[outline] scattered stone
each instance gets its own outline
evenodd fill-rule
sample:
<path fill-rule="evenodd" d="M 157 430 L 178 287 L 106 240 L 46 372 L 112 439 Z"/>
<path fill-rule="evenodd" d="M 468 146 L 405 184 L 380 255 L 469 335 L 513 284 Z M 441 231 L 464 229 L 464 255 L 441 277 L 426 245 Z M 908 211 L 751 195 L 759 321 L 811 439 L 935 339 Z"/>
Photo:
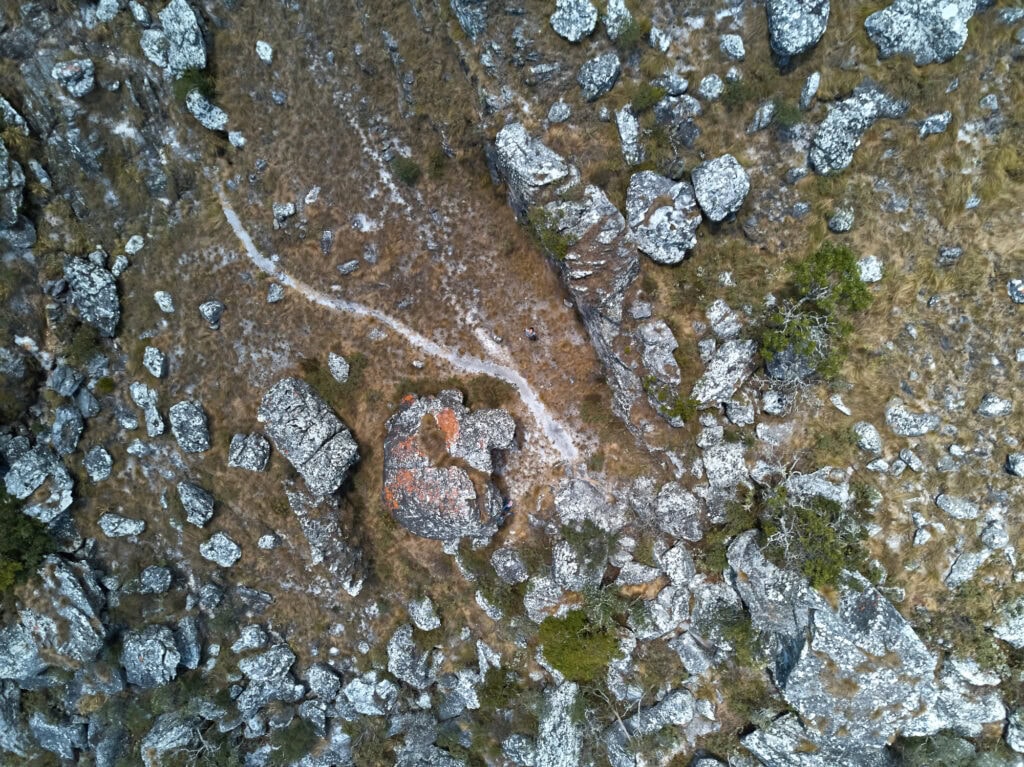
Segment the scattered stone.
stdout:
<path fill-rule="evenodd" d="M 261 472 L 265 470 L 270 456 L 270 444 L 264 436 L 258 433 L 248 435 L 238 434 L 233 435 L 229 448 L 228 459 L 228 466 L 232 468 L 240 468 L 255 472 Z"/>
<path fill-rule="evenodd" d="M 883 274 L 883 265 L 881 260 L 875 255 L 869 255 L 858 260 L 857 264 L 861 281 L 867 284 L 872 284 L 881 281 Z"/>
<path fill-rule="evenodd" d="M 854 423 L 853 430 L 857 440 L 858 447 L 868 452 L 878 455 L 882 453 L 882 440 L 878 431 L 875 426 L 867 422 L 863 422 Z"/>
<path fill-rule="evenodd" d="M 713 222 L 719 222 L 736 213 L 741 206 L 750 188 L 748 174 L 731 154 L 727 154 L 710 161 L 703 162 L 694 169 L 691 175 L 696 199 L 707 218 Z"/>
<path fill-rule="evenodd" d="M 1007 292 L 1011 300 L 1016 304 L 1024 304 L 1024 279 L 1011 279 L 1007 284 Z"/>
<path fill-rule="evenodd" d="M 923 120 L 920 125 L 919 132 L 919 137 L 923 138 L 930 135 L 940 134 L 946 131 L 952 119 L 952 113 L 948 110 L 944 112 L 931 115 Z"/>
<path fill-rule="evenodd" d="M 822 38 L 827 25 L 830 9 L 829 0 L 767 0 L 766 4 L 771 48 L 778 56 L 786 58 L 798 55 L 812 48 Z"/>
<path fill-rule="evenodd" d="M 152 376 L 158 379 L 163 378 L 166 372 L 166 357 L 163 352 L 156 348 L 151 346 L 147 346 L 144 351 L 143 360 L 143 365 Z"/>
<path fill-rule="evenodd" d="M 428 597 L 423 597 L 422 599 L 411 602 L 408 606 L 408 610 L 409 616 L 415 626 L 422 631 L 431 631 L 440 627 L 441 623 L 440 619 L 437 614 L 432 600 Z"/>
<path fill-rule="evenodd" d="M 265 64 L 271 64 L 273 60 L 273 47 L 268 43 L 258 39 L 255 45 L 255 50 L 258 58 Z"/>
<path fill-rule="evenodd" d="M 726 57 L 734 61 L 742 61 L 745 57 L 745 49 L 743 39 L 739 35 L 733 34 L 726 34 L 721 36 L 720 41 L 720 50 Z"/>
<path fill-rule="evenodd" d="M 46 718 L 43 713 L 36 711 L 31 714 L 28 719 L 29 729 L 40 747 L 68 761 L 74 760 L 76 751 L 87 747 L 86 728 L 84 723 L 63 722 L 55 723 Z"/>
<path fill-rule="evenodd" d="M 724 83 L 719 75 L 713 73 L 702 78 L 697 90 L 697 94 L 703 99 L 707 101 L 715 101 L 719 99 L 724 91 Z"/>
<path fill-rule="evenodd" d="M 221 301 L 211 300 L 200 305 L 199 311 L 204 320 L 206 321 L 211 329 L 216 330 L 219 328 L 220 322 L 226 307 Z"/>
<path fill-rule="evenodd" d="M 50 435 L 51 445 L 59 456 L 65 456 L 75 452 L 82 433 L 84 429 L 84 424 L 80 411 L 75 407 L 63 405 L 56 410 Z"/>
<path fill-rule="evenodd" d="M 184 481 L 178 483 L 177 488 L 179 499 L 185 511 L 187 520 L 190 524 L 202 528 L 210 521 L 214 512 L 215 500 L 212 494 L 191 482 Z"/>
<path fill-rule="evenodd" d="M 820 85 L 820 72 L 816 71 L 808 76 L 801 91 L 798 104 L 801 111 L 808 111 L 812 106 Z"/>
<path fill-rule="evenodd" d="M 141 631 L 130 631 L 124 636 L 121 663 L 125 670 L 127 682 L 140 687 L 149 688 L 161 686 L 170 682 L 176 677 L 180 656 L 171 630 L 164 626 L 150 626 Z"/>
<path fill-rule="evenodd" d="M 76 59 L 56 64 L 52 69 L 51 75 L 73 98 L 82 98 L 91 92 L 95 85 L 95 68 L 93 62 L 89 59 Z"/>
<path fill-rule="evenodd" d="M 145 521 L 136 519 L 129 518 L 113 513 L 106 513 L 101 516 L 98 521 L 99 527 L 107 537 L 114 538 L 136 536 L 141 534 L 145 529 L 146 525 Z"/>
<path fill-rule="evenodd" d="M 184 717 L 178 711 L 160 715 L 140 743 L 140 754 L 145 767 L 159 767 L 164 764 L 163 755 L 186 749 L 194 744 L 199 732 L 194 722 Z"/>
<path fill-rule="evenodd" d="M 702 219 L 692 187 L 686 182 L 675 182 L 652 171 L 642 171 L 632 176 L 627 190 L 626 203 L 627 218 L 634 241 L 639 249 L 657 263 L 666 264 L 678 264 L 696 244 L 696 231 Z"/>
<path fill-rule="evenodd" d="M 206 51 L 197 16 L 186 0 L 173 0 L 159 13 L 166 50 L 166 67 L 176 79 L 188 70 L 202 70 L 206 68 Z"/>
<path fill-rule="evenodd" d="M 227 568 L 233 566 L 241 556 L 241 548 L 223 532 L 217 532 L 207 541 L 199 546 L 200 553 L 202 557 L 222 567 Z"/>
<path fill-rule="evenodd" d="M 756 351 L 756 343 L 751 340 L 729 340 L 720 345 L 707 365 L 705 372 L 695 384 L 690 396 L 702 407 L 710 404 L 729 401 L 742 382 L 750 372 L 754 355 Z"/>
<path fill-rule="evenodd" d="M 174 404 L 169 410 L 169 417 L 172 432 L 182 450 L 190 453 L 203 452 L 209 449 L 211 445 L 206 416 L 200 404 L 193 401 L 185 401 Z"/>
<path fill-rule="evenodd" d="M 340 355 L 330 352 L 328 356 L 328 368 L 331 375 L 337 382 L 343 384 L 347 382 L 349 376 L 350 368 L 349 363 Z"/>
<path fill-rule="evenodd" d="M 450 5 L 460 25 L 471 41 L 475 41 L 486 32 L 487 25 L 488 7 L 486 0 L 450 0 Z"/>
<path fill-rule="evenodd" d="M 91 448 L 85 455 L 83 461 L 83 465 L 92 482 L 98 482 L 106 479 L 110 476 L 113 464 L 113 460 L 108 451 L 98 445 Z"/>
<path fill-rule="evenodd" d="M 829 229 L 834 233 L 844 233 L 848 232 L 852 229 L 854 221 L 854 211 L 849 208 L 841 208 L 835 212 L 828 222 Z"/>
<path fill-rule="evenodd" d="M 880 58 L 887 58 L 901 54 L 912 56 L 917 66 L 948 61 L 961 50 L 968 36 L 968 23 L 977 8 L 977 0 L 897 0 L 892 5 L 868 16 L 864 24 L 869 37 L 878 48 Z"/>
<path fill-rule="evenodd" d="M 304 478 L 309 489 L 316 495 L 328 495 L 339 488 L 358 459 L 358 448 L 348 429 L 313 388 L 303 381 L 293 378 L 285 378 L 274 385 L 264 397 L 256 418 L 266 425 L 268 433 L 278 450 Z"/>
<path fill-rule="evenodd" d="M 148 437 L 155 437 L 164 433 L 165 424 L 157 406 L 157 394 L 155 390 L 139 382 L 133 382 L 128 389 L 134 403 L 143 410 L 147 433 Z"/>
<path fill-rule="evenodd" d="M 589 102 L 594 101 L 610 91 L 617 81 L 621 71 L 621 65 L 618 55 L 612 52 L 608 52 L 587 61 L 580 68 L 577 78 L 584 99 Z"/>
<path fill-rule="evenodd" d="M 540 722 L 533 763 L 534 767 L 577 767 L 581 762 L 582 742 L 583 738 L 578 719 L 573 716 L 578 694 L 578 686 L 572 682 L 565 682 L 557 687 L 546 692 Z"/>
<path fill-rule="evenodd" d="M 990 418 L 998 418 L 1007 416 L 1012 412 L 1013 404 L 1011 400 L 1002 398 L 993 393 L 986 393 L 982 399 L 976 411 L 978 415 Z"/>
<path fill-rule="evenodd" d="M 1024 478 L 1024 453 L 1012 453 L 1008 455 L 1006 463 L 1006 471 L 1011 475 L 1020 478 Z"/>
<path fill-rule="evenodd" d="M 160 310 L 165 313 L 169 314 L 173 314 L 175 310 L 173 299 L 170 293 L 163 291 L 156 291 L 154 294 L 154 298 Z"/>
<path fill-rule="evenodd" d="M 628 165 L 637 165 L 643 162 L 645 154 L 640 139 L 640 124 L 630 105 L 626 105 L 616 112 L 616 123 L 620 138 L 620 142 L 624 159 Z"/>
<path fill-rule="evenodd" d="M 520 215 L 524 215 L 533 204 L 540 190 L 549 185 L 569 179 L 576 172 L 561 157 L 538 140 L 531 137 L 521 123 L 512 123 L 502 128 L 495 138 L 496 162 L 508 187 L 510 203 Z"/>
<path fill-rule="evenodd" d="M 518 550 L 506 546 L 497 549 L 492 553 L 490 561 L 499 578 L 506 583 L 513 584 L 522 583 L 529 579 L 529 573 L 526 564 Z"/>
<path fill-rule="evenodd" d="M 887 424 L 894 433 L 900 436 L 921 436 L 937 429 L 941 423 L 938 416 L 931 414 L 919 414 L 911 412 L 903 402 L 897 399 L 893 399 L 888 403 L 885 414 Z"/>
<path fill-rule="evenodd" d="M 965 499 L 947 495 L 948 494 L 939 494 L 935 500 L 935 504 L 944 512 L 955 519 L 962 520 L 971 520 L 975 519 L 980 515 L 980 511 L 977 506 Z"/>
<path fill-rule="evenodd" d="M 87 259 L 68 257 L 64 263 L 64 276 L 72 293 L 72 300 L 83 321 L 99 330 L 101 334 L 107 337 L 114 337 L 120 318 L 120 306 L 115 278 L 109 271 Z"/>
<path fill-rule="evenodd" d="M 137 589 L 137 593 L 142 594 L 162 594 L 167 592 L 170 588 L 172 581 L 172 576 L 171 572 L 168 568 L 156 565 L 145 568 L 139 576 Z"/>
<path fill-rule="evenodd" d="M 268 289 L 267 296 L 267 302 L 272 304 L 277 303 L 284 299 L 285 295 L 284 287 L 277 283 L 272 283 Z"/>
<path fill-rule="evenodd" d="M 598 12 L 589 0 L 557 0 L 555 10 L 550 19 L 551 25 L 555 32 L 570 42 L 575 43 L 590 35 L 596 27 Z"/>
<path fill-rule="evenodd" d="M 213 104 L 197 89 L 192 89 L 186 96 L 185 102 L 188 110 L 202 126 L 209 130 L 221 132 L 226 131 L 228 120 L 228 114 L 222 109 Z"/>
<path fill-rule="evenodd" d="M 571 116 L 571 106 L 562 100 L 559 100 L 550 107 L 547 117 L 548 121 L 552 124 L 560 124 L 569 120 Z"/>
<path fill-rule="evenodd" d="M 316 663 L 308 669 L 306 679 L 312 693 L 318 698 L 326 702 L 333 702 L 341 692 L 342 682 L 337 672 L 329 666 L 323 663 Z"/>
<path fill-rule="evenodd" d="M 955 265 L 962 257 L 964 252 L 963 248 L 956 246 L 944 246 L 939 249 L 938 257 L 937 261 L 939 266 L 947 267 Z"/>
<path fill-rule="evenodd" d="M 850 97 L 831 106 L 828 114 L 819 126 L 813 140 L 809 154 L 809 162 L 816 172 L 824 175 L 844 170 L 851 164 L 854 152 L 859 145 L 864 134 L 871 125 L 880 118 L 897 119 L 904 115 L 908 107 L 907 102 L 899 101 L 888 96 L 871 84 L 862 84 L 856 88 Z"/>

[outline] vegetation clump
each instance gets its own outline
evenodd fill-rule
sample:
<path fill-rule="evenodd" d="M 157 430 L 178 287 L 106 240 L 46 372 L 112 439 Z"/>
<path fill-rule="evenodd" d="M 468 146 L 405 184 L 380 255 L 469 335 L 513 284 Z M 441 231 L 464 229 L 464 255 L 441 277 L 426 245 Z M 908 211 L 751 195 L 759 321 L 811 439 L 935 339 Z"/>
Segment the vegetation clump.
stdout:
<path fill-rule="evenodd" d="M 592 682 L 603 676 L 609 663 L 618 656 L 618 642 L 612 627 L 595 625 L 583 610 L 574 610 L 561 618 L 550 616 L 541 623 L 538 636 L 543 648 L 544 655 L 549 663 L 569 680 L 584 683 Z"/>
<path fill-rule="evenodd" d="M 666 96 L 666 90 L 663 88 L 650 83 L 645 82 L 638 85 L 635 90 L 631 103 L 631 107 L 636 114 L 642 114 L 648 111 Z"/>
<path fill-rule="evenodd" d="M 856 256 L 848 246 L 825 242 L 811 255 L 794 266 L 786 295 L 767 317 L 760 341 L 761 354 L 769 365 L 778 355 L 787 354 L 806 362 L 815 374 L 826 380 L 836 378 L 847 351 L 846 342 L 853 329 L 851 317 L 869 306 L 873 298 L 861 278 Z"/>
<path fill-rule="evenodd" d="M 188 69 L 174 83 L 173 88 L 174 96 L 179 102 L 184 103 L 187 96 L 191 91 L 195 90 L 208 100 L 215 97 L 215 80 L 212 74 L 205 70 L 199 69 Z"/>
<path fill-rule="evenodd" d="M 398 179 L 408 186 L 415 186 L 422 177 L 422 170 L 419 165 L 414 159 L 405 157 L 397 154 L 391 161 L 391 167 Z"/>
<path fill-rule="evenodd" d="M 563 261 L 572 247 L 576 244 L 576 238 L 559 230 L 558 224 L 553 215 L 543 208 L 538 206 L 530 210 L 527 215 L 527 220 L 538 244 L 542 250 L 558 261 Z"/>
<path fill-rule="evenodd" d="M 0 487 L 0 529 L 4 533 L 0 540 L 0 595 L 5 594 L 17 583 L 22 582 L 38 567 L 44 556 L 52 550 L 52 543 L 44 524 L 22 513 L 19 504 Z"/>

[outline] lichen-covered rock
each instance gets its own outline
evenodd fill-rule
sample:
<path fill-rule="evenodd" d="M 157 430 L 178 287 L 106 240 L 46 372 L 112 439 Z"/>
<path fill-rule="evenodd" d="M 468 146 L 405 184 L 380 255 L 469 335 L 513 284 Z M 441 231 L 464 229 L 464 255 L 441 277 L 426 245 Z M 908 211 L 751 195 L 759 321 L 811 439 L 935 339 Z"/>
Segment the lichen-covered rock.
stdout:
<path fill-rule="evenodd" d="M 388 658 L 388 672 L 401 681 L 414 688 L 421 690 L 427 689 L 436 681 L 438 664 L 431 661 L 430 652 L 420 651 L 412 637 L 413 628 L 408 623 L 398 627 L 388 642 L 387 648 Z"/>
<path fill-rule="evenodd" d="M 9 468 L 4 477 L 5 488 L 8 494 L 18 500 L 29 499 L 49 478 L 51 491 L 49 497 L 39 502 L 30 502 L 22 508 L 22 512 L 45 523 L 51 522 L 62 512 L 69 508 L 73 500 L 73 481 L 65 465 L 50 446 L 38 445 L 16 456 L 9 457 Z"/>
<path fill-rule="evenodd" d="M 830 0 L 767 0 L 766 5 L 770 42 L 773 52 L 782 57 L 791 57 L 803 53 L 816 45 L 825 32 L 830 12 Z"/>
<path fill-rule="evenodd" d="M 100 446 L 94 446 L 87 451 L 83 459 L 83 465 L 91 481 L 96 482 L 109 478 L 113 464 L 112 458 L 107 450 Z"/>
<path fill-rule="evenodd" d="M 287 377 L 274 385 L 263 398 L 256 418 L 264 424 L 278 451 L 296 468 L 313 494 L 325 495 L 335 492 L 343 483 L 352 467 L 358 460 L 358 448 L 349 430 L 314 389 L 302 380 Z"/>
<path fill-rule="evenodd" d="M 215 330 L 219 328 L 220 322 L 226 307 L 221 301 L 214 300 L 204 302 L 200 305 L 199 310 L 200 314 L 211 329 Z"/>
<path fill-rule="evenodd" d="M 134 403 L 143 410 L 147 434 L 150 437 L 155 437 L 164 433 L 165 427 L 164 421 L 157 406 L 157 392 L 152 388 L 140 382 L 133 382 L 129 387 L 129 393 Z"/>
<path fill-rule="evenodd" d="M 809 162 L 816 172 L 823 175 L 842 171 L 852 163 L 854 151 L 859 146 L 864 133 L 880 118 L 896 119 L 902 117 L 908 108 L 908 103 L 888 96 L 872 84 L 863 84 L 856 88 L 850 97 L 831 106 L 828 114 L 819 126 L 813 140 L 809 153 Z"/>
<path fill-rule="evenodd" d="M 211 446 L 209 430 L 205 413 L 198 402 L 190 401 L 183 401 L 171 406 L 168 413 L 172 432 L 182 450 L 190 453 L 207 451 Z"/>
<path fill-rule="evenodd" d="M 165 626 L 150 626 L 141 631 L 130 631 L 124 636 L 121 663 L 125 670 L 127 683 L 146 688 L 161 686 L 168 683 L 176 677 L 180 656 L 171 630 Z"/>
<path fill-rule="evenodd" d="M 217 532 L 207 541 L 200 545 L 199 550 L 202 557 L 222 567 L 227 568 L 233 566 L 241 556 L 241 549 L 232 539 L 222 532 Z"/>
<path fill-rule="evenodd" d="M 119 537 L 127 537 L 139 535 L 145 530 L 146 524 L 143 520 L 134 519 L 111 513 L 106 513 L 99 518 L 98 523 L 101 529 L 105 535 L 112 538 Z"/>
<path fill-rule="evenodd" d="M 196 13 L 185 0 L 173 0 L 158 14 L 161 23 L 162 33 L 166 40 L 166 67 L 176 77 L 189 70 L 201 70 L 206 68 L 206 49 Z"/>
<path fill-rule="evenodd" d="M 264 436 L 258 433 L 247 434 L 234 434 L 229 445 L 228 466 L 234 468 L 240 468 L 255 472 L 265 471 L 270 455 L 270 444 Z"/>
<path fill-rule="evenodd" d="M 199 735 L 195 722 L 178 712 L 164 713 L 158 717 L 149 731 L 143 738 L 140 745 L 140 754 L 145 767 L 158 767 L 163 764 L 162 755 L 185 749 L 195 742 Z"/>
<path fill-rule="evenodd" d="M 641 347 L 641 357 L 646 371 L 660 383 L 677 386 L 681 380 L 681 373 L 677 362 L 673 354 L 678 347 L 678 343 L 671 329 L 663 320 L 654 320 L 641 325 L 638 330 Z"/>
<path fill-rule="evenodd" d="M 86 736 L 86 728 L 83 723 L 69 722 L 53 722 L 41 712 L 35 711 L 29 718 L 29 728 L 37 743 L 44 749 L 66 760 L 73 760 L 77 750 L 85 747 L 87 743 Z"/>
<path fill-rule="evenodd" d="M 315 496 L 298 492 L 287 492 L 289 506 L 297 518 L 309 546 L 310 564 L 317 566 L 330 576 L 329 588 L 336 591 L 338 586 L 353 597 L 360 592 L 363 582 L 362 557 L 360 551 L 348 542 L 348 537 L 342 527 L 338 500 L 332 496 Z"/>
<path fill-rule="evenodd" d="M 287 644 L 280 644 L 272 647 L 264 653 L 244 658 L 238 662 L 239 670 L 252 681 L 260 681 L 265 682 L 280 679 L 287 674 L 296 660 L 296 656 Z"/>
<path fill-rule="evenodd" d="M 692 186 L 685 181 L 675 182 L 652 171 L 642 171 L 632 176 L 627 190 L 626 201 L 627 218 L 633 239 L 639 249 L 657 263 L 670 265 L 680 263 L 696 244 L 696 232 L 702 220 Z"/>
<path fill-rule="evenodd" d="M 485 33 L 487 28 L 488 0 L 450 0 L 450 6 L 465 34 L 474 42 Z"/>
<path fill-rule="evenodd" d="M 594 101 L 609 92 L 614 86 L 621 72 L 621 63 L 617 54 L 613 52 L 607 52 L 587 61 L 581 66 L 577 76 L 577 81 L 580 86 L 583 98 L 587 101 Z"/>
<path fill-rule="evenodd" d="M 742 205 L 750 188 L 749 178 L 746 172 L 736 159 L 731 154 L 726 154 L 712 160 L 703 162 L 693 169 L 691 176 L 696 199 L 707 218 L 713 222 L 719 222 L 736 213 Z"/>
<path fill-rule="evenodd" d="M 559 686 L 549 691 L 545 694 L 543 711 L 541 715 L 534 757 L 534 767 L 579 767 L 583 740 L 581 728 L 573 714 L 578 694 L 578 686 L 572 682 L 565 682 Z"/>
<path fill-rule="evenodd" d="M 629 165 L 637 165 L 643 162 L 645 156 L 641 140 L 639 120 L 630 106 L 626 105 L 616 112 L 616 124 L 618 131 L 624 160 Z"/>
<path fill-rule="evenodd" d="M 756 343 L 751 340 L 732 339 L 720 345 L 707 365 L 705 372 L 695 384 L 690 396 L 701 406 L 730 400 L 746 376 L 751 372 L 753 357 L 756 351 Z"/>
<path fill-rule="evenodd" d="M 63 456 L 71 454 L 77 449 L 78 443 L 84 428 L 84 423 L 78 408 L 64 405 L 57 408 L 51 430 L 51 443 L 58 455 Z"/>
<path fill-rule="evenodd" d="M 897 0 L 893 4 L 868 16 L 864 24 L 868 35 L 878 48 L 880 59 L 902 54 L 912 56 L 917 66 L 948 61 L 961 50 L 968 36 L 968 23 L 979 5 L 977 0 Z"/>
<path fill-rule="evenodd" d="M 337 698 L 341 690 L 342 682 L 337 672 L 329 666 L 323 663 L 316 663 L 309 668 L 306 675 L 306 679 L 312 693 L 318 698 L 326 702 L 332 702 Z"/>
<path fill-rule="evenodd" d="M 47 666 L 39 654 L 39 648 L 30 630 L 19 623 L 0 628 L 0 679 L 20 680 L 28 680 L 42 672 Z"/>
<path fill-rule="evenodd" d="M 186 514 L 186 518 L 189 523 L 201 528 L 212 518 L 214 512 L 215 500 L 212 494 L 191 482 L 184 481 L 178 483 L 177 490 L 180 501 Z"/>
<path fill-rule="evenodd" d="M 166 373 L 166 357 L 163 352 L 155 347 L 147 346 L 144 351 L 143 358 L 143 365 L 150 374 L 155 378 L 159 379 L 163 378 Z"/>
<path fill-rule="evenodd" d="M 201 125 L 209 130 L 222 132 L 227 130 L 228 115 L 223 109 L 213 104 L 197 89 L 193 89 L 186 95 L 186 107 Z"/>
<path fill-rule="evenodd" d="M 966 499 L 946 494 L 939 494 L 935 500 L 936 506 L 951 517 L 958 520 L 972 520 L 977 518 L 981 513 L 978 507 Z"/>
<path fill-rule="evenodd" d="M 654 515 L 653 520 L 659 530 L 673 537 L 695 542 L 703 539 L 704 527 L 700 502 L 694 495 L 677 483 L 671 482 L 662 486 L 652 510 Z"/>
<path fill-rule="evenodd" d="M 21 165 L 11 157 L 5 143 L 0 139 L 0 230 L 6 230 L 17 225 L 19 221 L 19 213 L 23 200 L 25 177 Z"/>
<path fill-rule="evenodd" d="M 153 565 L 145 568 L 139 576 L 136 591 L 141 594 L 162 594 L 168 591 L 172 582 L 172 575 L 169 569 L 165 567 Z"/>
<path fill-rule="evenodd" d="M 512 449 L 516 424 L 504 410 L 469 411 L 464 405 L 461 391 L 447 390 L 434 397 L 405 396 L 397 412 L 388 420 L 384 451 L 384 505 L 399 523 L 415 534 L 440 541 L 465 537 L 488 538 L 496 532 L 506 514 L 505 501 L 491 480 L 493 451 Z"/>
<path fill-rule="evenodd" d="M 82 98 L 93 90 L 95 83 L 95 68 L 93 62 L 89 59 L 76 59 L 55 64 L 50 75 L 72 96 L 76 98 Z"/>
<path fill-rule="evenodd" d="M 551 25 L 555 32 L 570 42 L 578 42 L 585 37 L 591 34 L 596 26 L 598 15 L 598 11 L 589 0 L 556 0 L 555 10 L 550 19 Z"/>
<path fill-rule="evenodd" d="M 339 383 L 343 384 L 347 382 L 350 371 L 350 366 L 347 360 L 343 357 L 331 351 L 328 355 L 328 369 L 333 379 Z"/>
<path fill-rule="evenodd" d="M 1011 400 L 1000 397 L 994 393 L 989 392 L 984 395 L 977 409 L 977 414 L 989 418 L 998 418 L 1007 416 L 1012 412 L 1013 404 Z"/>
<path fill-rule="evenodd" d="M 506 583 L 513 584 L 521 583 L 529 579 L 529 572 L 525 562 L 519 552 L 509 547 L 500 547 L 492 553 L 490 561 L 498 577 Z"/>
<path fill-rule="evenodd" d="M 938 416 L 926 413 L 922 414 L 912 412 L 901 400 L 893 399 L 887 405 L 885 413 L 886 423 L 893 432 L 900 436 L 921 436 L 937 429 L 941 423 Z"/>
<path fill-rule="evenodd" d="M 882 439 L 877 429 L 874 425 L 867 422 L 859 422 L 853 425 L 853 432 L 857 440 L 858 447 L 866 451 L 877 455 L 882 452 Z"/>
<path fill-rule="evenodd" d="M 109 271 L 87 259 L 68 257 L 64 264 L 64 276 L 71 291 L 72 301 L 83 321 L 99 330 L 101 334 L 107 337 L 113 337 L 120 319 L 120 305 L 115 279 Z"/>

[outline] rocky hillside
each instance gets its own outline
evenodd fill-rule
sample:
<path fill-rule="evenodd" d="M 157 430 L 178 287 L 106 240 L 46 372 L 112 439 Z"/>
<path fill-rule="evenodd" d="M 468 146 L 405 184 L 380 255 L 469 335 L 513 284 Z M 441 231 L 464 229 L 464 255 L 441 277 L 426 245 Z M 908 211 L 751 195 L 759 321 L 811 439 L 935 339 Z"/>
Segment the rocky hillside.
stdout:
<path fill-rule="evenodd" d="M 0 765 L 127 767 L 773 767 L 1024 766 L 1024 570 L 1016 557 L 1024 526 L 1024 6 L 1012 0 L 295 0 L 11 0 L 0 16 Z"/>

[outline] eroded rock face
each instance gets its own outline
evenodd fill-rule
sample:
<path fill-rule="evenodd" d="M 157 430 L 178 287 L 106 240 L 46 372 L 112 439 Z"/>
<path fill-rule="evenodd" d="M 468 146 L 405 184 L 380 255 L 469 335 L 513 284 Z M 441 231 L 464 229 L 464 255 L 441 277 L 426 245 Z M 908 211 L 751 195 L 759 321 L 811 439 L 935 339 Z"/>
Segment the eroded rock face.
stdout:
<path fill-rule="evenodd" d="M 776 54 L 783 57 L 791 57 L 804 52 L 816 45 L 823 35 L 827 25 L 830 9 L 830 0 L 767 0 L 766 6 L 771 47 Z"/>
<path fill-rule="evenodd" d="M 854 90 L 850 97 L 833 105 L 828 114 L 819 126 L 809 153 L 809 162 L 818 174 L 828 174 L 846 169 L 852 162 L 854 152 L 859 145 L 865 132 L 880 118 L 897 119 L 905 114 L 909 104 L 890 97 L 871 84 L 863 84 Z"/>
<path fill-rule="evenodd" d="M 492 451 L 511 449 L 514 444 L 515 425 L 510 415 L 502 410 L 469 411 L 464 405 L 461 391 L 447 390 L 435 397 L 407 396 L 396 413 L 388 421 L 385 443 L 383 499 L 385 506 L 402 525 L 418 536 L 439 540 L 450 540 L 465 537 L 488 538 L 496 532 L 505 516 L 505 501 L 493 482 Z"/>
<path fill-rule="evenodd" d="M 510 202 L 519 215 L 524 215 L 544 187 L 569 180 L 573 175 L 574 169 L 559 155 L 547 147 L 538 139 L 531 137 L 521 123 L 513 123 L 504 127 L 495 138 L 496 161 L 498 170 L 508 186 Z"/>
<path fill-rule="evenodd" d="M 617 81 L 621 71 L 621 64 L 617 54 L 610 52 L 596 57 L 583 64 L 580 69 L 577 78 L 583 97 L 587 101 L 594 101 L 610 91 Z"/>
<path fill-rule="evenodd" d="M 917 66 L 948 61 L 961 50 L 968 36 L 968 23 L 979 4 L 976 0 L 898 0 L 891 5 L 867 17 L 865 27 L 868 35 L 878 48 L 880 58 L 887 58 L 901 54 L 912 56 Z"/>
<path fill-rule="evenodd" d="M 180 656 L 171 629 L 164 626 L 150 626 L 140 632 L 129 632 L 124 639 L 121 659 L 128 683 L 144 687 L 156 687 L 170 682 L 176 677 Z"/>
<path fill-rule="evenodd" d="M 346 426 L 312 387 L 300 379 L 286 378 L 274 385 L 265 395 L 258 412 L 257 419 L 266 425 L 267 432 L 277 449 L 296 469 L 304 478 L 308 487 L 314 494 L 323 495 L 335 492 L 343 483 L 352 467 L 358 460 L 358 447 Z"/>

